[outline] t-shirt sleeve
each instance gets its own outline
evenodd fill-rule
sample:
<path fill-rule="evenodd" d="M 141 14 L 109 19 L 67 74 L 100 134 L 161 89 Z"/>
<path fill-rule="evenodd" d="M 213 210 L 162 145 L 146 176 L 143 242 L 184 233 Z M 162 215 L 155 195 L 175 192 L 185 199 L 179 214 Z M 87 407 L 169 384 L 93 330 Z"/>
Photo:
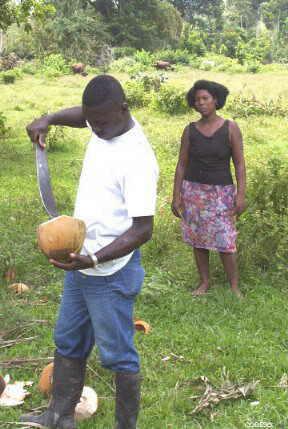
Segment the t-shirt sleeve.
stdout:
<path fill-rule="evenodd" d="M 157 160 L 145 152 L 136 157 L 130 159 L 125 172 L 123 184 L 123 193 L 129 217 L 154 216 L 156 207 L 158 172 Z"/>

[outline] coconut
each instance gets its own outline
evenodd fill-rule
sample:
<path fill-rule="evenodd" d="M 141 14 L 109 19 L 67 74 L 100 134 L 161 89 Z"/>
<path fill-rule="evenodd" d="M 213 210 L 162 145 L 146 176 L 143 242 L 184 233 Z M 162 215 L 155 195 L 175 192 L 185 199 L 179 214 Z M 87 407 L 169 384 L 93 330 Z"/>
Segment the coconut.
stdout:
<path fill-rule="evenodd" d="M 68 262 L 70 253 L 79 253 L 83 245 L 86 233 L 85 223 L 81 220 L 68 216 L 63 215 L 52 219 L 39 225 L 37 232 L 38 241 L 38 245 L 42 252 L 50 259 L 54 259 L 60 262 Z"/>

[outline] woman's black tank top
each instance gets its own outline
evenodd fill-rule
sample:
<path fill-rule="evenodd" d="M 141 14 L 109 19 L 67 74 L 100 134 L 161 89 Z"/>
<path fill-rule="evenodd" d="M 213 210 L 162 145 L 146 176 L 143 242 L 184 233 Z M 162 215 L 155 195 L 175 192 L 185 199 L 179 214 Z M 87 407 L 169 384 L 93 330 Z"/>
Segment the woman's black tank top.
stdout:
<path fill-rule="evenodd" d="M 189 159 L 184 178 L 186 180 L 205 184 L 222 185 L 228 185 L 233 184 L 233 181 L 230 168 L 230 162 L 232 155 L 232 151 L 229 139 L 229 121 L 225 120 L 223 125 L 215 131 L 213 135 L 209 137 L 206 136 L 196 128 L 195 123 L 191 123 L 189 126 L 189 138 L 190 142 L 189 151 Z"/>

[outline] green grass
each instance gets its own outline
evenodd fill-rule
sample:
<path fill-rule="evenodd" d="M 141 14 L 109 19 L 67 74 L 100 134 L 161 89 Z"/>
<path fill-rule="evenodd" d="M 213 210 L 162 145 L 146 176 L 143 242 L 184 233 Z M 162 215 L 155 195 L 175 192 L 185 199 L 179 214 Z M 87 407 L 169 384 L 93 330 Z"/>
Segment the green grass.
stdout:
<path fill-rule="evenodd" d="M 231 295 L 216 254 L 212 256 L 211 272 L 213 287 L 208 295 L 199 299 L 192 298 L 191 291 L 197 284 L 197 275 L 190 248 L 182 243 L 178 222 L 170 213 L 170 207 L 173 178 L 182 129 L 191 119 L 196 117 L 194 113 L 172 117 L 146 110 L 132 112 L 142 124 L 156 152 L 161 168 L 157 217 L 153 240 L 143 248 L 143 261 L 147 274 L 142 294 L 137 301 L 136 315 L 150 323 L 153 329 L 150 335 L 136 334 L 136 342 L 142 359 L 143 383 L 143 398 L 139 429 L 156 429 L 217 428 L 222 429 L 245 428 L 252 422 L 271 422 L 276 429 L 288 427 L 287 410 L 288 390 L 278 388 L 278 384 L 288 365 L 287 296 L 286 277 L 277 271 L 277 266 L 269 266 L 265 272 L 246 262 L 241 265 L 241 286 L 246 298 L 241 302 Z M 0 140 L 0 256 L 0 276 L 10 266 L 16 266 L 17 280 L 27 283 L 33 291 L 25 297 L 14 297 L 8 292 L 5 278 L 0 279 L 0 333 L 33 320 L 46 320 L 47 324 L 35 323 L 26 328 L 24 337 L 37 336 L 33 341 L 0 350 L 1 361 L 19 357 L 47 357 L 53 354 L 53 328 L 61 295 L 63 274 L 50 266 L 37 249 L 35 233 L 37 225 L 47 219 L 39 199 L 35 173 L 34 154 L 25 132 L 25 125 L 34 118 L 45 112 L 80 103 L 81 93 L 89 78 L 67 76 L 53 80 L 26 77 L 13 85 L 1 85 L 0 109 L 8 119 L 9 137 Z M 60 135 L 53 151 L 49 152 L 49 162 L 55 193 L 61 213 L 71 214 L 86 141 L 89 137 L 88 130 L 66 130 Z M 237 120 L 244 134 L 249 180 L 254 168 L 272 156 L 287 157 L 288 122 L 278 117 L 256 116 Z M 241 90 L 248 94 L 252 90 L 259 100 L 288 93 L 288 76 L 284 74 L 242 75 L 191 71 L 187 70 L 169 74 L 171 82 L 188 89 L 194 80 L 204 76 L 226 83 L 234 95 Z M 214 409 L 214 421 L 210 421 L 210 414 L 205 412 L 195 416 L 189 415 L 196 404 L 191 398 L 196 393 L 188 382 L 202 375 L 206 376 L 217 386 L 221 386 L 225 371 L 233 382 L 260 381 L 252 398 L 222 403 Z M 113 428 L 113 386 L 111 374 L 101 368 L 95 350 L 88 363 L 99 376 L 88 370 L 87 384 L 96 389 L 100 399 L 99 410 L 93 419 L 79 425 L 80 429 L 97 428 Z M 20 413 L 47 402 L 37 391 L 37 381 L 44 363 L 40 363 L 35 367 L 26 365 L 21 368 L 0 368 L 0 373 L 9 373 L 14 380 L 34 380 L 32 395 L 21 408 L 1 409 L 0 426 L 10 421 L 17 421 Z M 184 356 L 183 360 L 162 362 L 162 358 L 172 353 Z M 240 249 L 242 255 L 249 251 L 249 239 L 254 242 L 258 237 L 248 237 L 246 249 Z M 254 400 L 260 401 L 257 406 L 250 406 Z"/>

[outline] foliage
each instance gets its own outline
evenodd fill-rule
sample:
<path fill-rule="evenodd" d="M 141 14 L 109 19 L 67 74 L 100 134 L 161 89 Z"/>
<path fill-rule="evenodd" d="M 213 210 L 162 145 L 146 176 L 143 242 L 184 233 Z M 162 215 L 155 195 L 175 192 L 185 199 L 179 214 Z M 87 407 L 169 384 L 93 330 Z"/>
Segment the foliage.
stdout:
<path fill-rule="evenodd" d="M 124 87 L 125 92 L 127 101 L 130 108 L 138 108 L 148 106 L 151 102 L 151 95 L 150 91 L 146 91 L 142 82 L 132 80 L 132 81 L 127 82 Z"/>
<path fill-rule="evenodd" d="M 136 52 L 136 48 L 131 47 L 127 46 L 124 46 L 120 47 L 114 47 L 113 50 L 113 55 L 115 60 L 120 59 L 118 58 L 133 56 Z"/>
<path fill-rule="evenodd" d="M 7 126 L 7 119 L 5 115 L 0 110 L 0 139 L 6 136 L 8 132 L 9 128 Z"/>
<path fill-rule="evenodd" d="M 247 43 L 242 41 L 239 42 L 237 46 L 236 53 L 237 58 L 242 62 L 257 61 L 261 63 L 267 63 L 271 62 L 272 58 L 272 42 L 271 38 L 267 33 L 258 37 L 254 37 L 250 39 Z"/>
<path fill-rule="evenodd" d="M 32 15 L 40 21 L 43 21 L 45 18 L 54 13 L 54 8 L 47 2 L 43 0 L 22 0 L 19 2 L 12 2 L 9 0 L 1 0 L 0 5 L 0 29 L 5 30 L 13 23 L 25 23 L 27 31 L 30 27 L 29 20 Z"/>
<path fill-rule="evenodd" d="M 144 89 L 144 91 L 148 92 L 151 91 L 159 91 L 162 84 L 164 82 L 167 80 L 167 76 L 165 74 L 161 73 L 156 73 L 150 74 L 152 73 L 146 73 L 142 72 L 131 76 L 131 79 L 142 84 Z"/>
<path fill-rule="evenodd" d="M 240 259 L 245 265 L 251 269 L 255 266 L 262 269 L 267 269 L 272 266 L 277 270 L 283 271 L 287 270 L 288 246 L 288 195 L 287 191 L 288 169 L 288 163 L 277 157 L 273 157 L 266 163 L 263 162 L 255 167 L 249 176 L 248 197 L 249 205 L 247 213 L 239 220 L 240 234 L 239 244 L 240 252 Z"/>
<path fill-rule="evenodd" d="M 167 85 L 163 85 L 160 90 L 160 91 L 154 94 L 152 105 L 153 108 L 158 110 L 158 111 L 174 115 L 183 113 L 187 112 L 188 108 L 186 101 L 186 92 L 172 86 Z"/>
<path fill-rule="evenodd" d="M 55 77 L 60 76 L 64 74 L 68 74 L 70 71 L 70 69 L 67 63 L 61 54 L 50 54 L 44 58 L 41 69 L 44 74 L 49 77 Z"/>
<path fill-rule="evenodd" d="M 174 49 L 176 50 L 170 49 L 164 49 L 166 50 L 161 50 L 156 53 L 155 52 L 155 57 L 160 60 L 168 61 L 174 64 L 189 64 L 191 60 L 191 58 L 194 58 L 189 52 L 187 49 Z"/>
<path fill-rule="evenodd" d="M 207 49 L 204 42 L 205 38 L 205 36 L 203 32 L 199 30 L 194 28 L 190 25 L 186 24 L 187 25 L 184 25 L 181 37 L 179 44 L 180 48 L 185 50 L 192 54 L 201 56 L 204 55 Z"/>
<path fill-rule="evenodd" d="M 283 98 L 280 96 L 274 99 L 265 100 L 261 100 L 261 101 L 254 96 L 250 96 L 239 94 L 229 98 L 226 105 L 226 109 L 232 114 L 234 118 L 240 117 L 244 117 L 246 118 L 252 115 L 262 115 L 273 116 L 288 117 L 288 106 L 287 102 L 284 102 Z"/>
<path fill-rule="evenodd" d="M 7 71 L 2 73 L 2 79 L 5 84 L 11 84 L 15 83 L 16 77 L 16 73 L 13 71 Z"/>
<path fill-rule="evenodd" d="M 146 49 L 153 50 L 157 48 L 177 43 L 181 34 L 182 26 L 182 20 L 178 11 L 172 5 L 165 1 L 157 0 L 132 0 L 128 2 L 123 0 L 116 2 L 111 1 L 106 3 L 102 1 L 95 2 L 96 10 L 102 14 L 104 21 L 108 27 L 112 36 L 113 44 L 117 46 L 129 46 Z"/>

